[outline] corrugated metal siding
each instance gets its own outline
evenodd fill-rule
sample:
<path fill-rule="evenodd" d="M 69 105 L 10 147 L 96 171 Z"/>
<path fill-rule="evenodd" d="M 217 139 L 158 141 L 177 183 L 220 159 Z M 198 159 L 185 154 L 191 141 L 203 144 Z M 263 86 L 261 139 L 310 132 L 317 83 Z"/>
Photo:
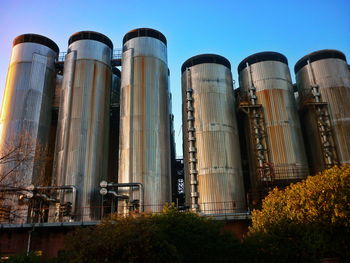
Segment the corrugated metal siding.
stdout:
<path fill-rule="evenodd" d="M 1 154 L 5 154 L 11 147 L 18 146 L 20 140 L 24 140 L 29 144 L 32 149 L 33 158 L 21 164 L 16 170 L 15 174 L 12 173 L 8 181 L 2 181 L 3 185 L 7 183 L 12 186 L 25 187 L 32 183 L 43 184 L 47 183 L 45 176 L 45 169 L 42 165 L 38 166 L 38 163 L 42 164 L 44 155 L 48 146 L 50 130 L 52 101 L 55 80 L 54 63 L 54 58 L 57 54 L 50 49 L 39 44 L 31 43 L 24 43 L 16 45 L 13 49 L 7 79 L 1 114 L 0 150 Z M 28 211 L 28 206 L 19 205 L 17 201 L 17 196 L 12 197 L 12 205 L 14 210 L 23 209 L 23 214 L 19 217 L 24 220 Z M 8 163 L 0 167 L 2 175 L 14 168 L 17 163 Z"/>
<path fill-rule="evenodd" d="M 170 137 L 168 89 L 168 68 L 166 62 L 166 50 L 165 46 L 161 41 L 151 38 L 143 37 L 129 40 L 125 43 L 122 62 L 121 91 L 120 147 L 119 172 L 119 183 L 136 182 L 140 182 L 144 184 L 145 193 L 144 196 L 145 211 L 152 211 L 156 212 L 161 210 L 163 205 L 171 200 L 170 191 Z M 132 199 L 140 200 L 139 193 L 136 189 L 132 195 Z M 126 192 L 126 194 L 131 194 L 131 192 Z"/>
<path fill-rule="evenodd" d="M 56 147 L 55 173 L 57 176 L 57 185 L 75 185 L 78 189 L 78 194 L 76 207 L 80 210 L 76 211 L 76 220 L 93 220 L 99 218 L 99 210 L 97 206 L 101 205 L 101 197 L 99 193 L 99 182 L 107 179 L 108 157 L 109 112 L 111 80 L 111 70 L 110 66 L 101 61 L 90 59 L 84 59 L 74 60 L 78 55 L 86 46 L 91 48 L 86 41 L 76 41 L 74 47 L 76 51 L 76 55 L 72 52 L 66 56 L 64 77 L 62 87 L 62 99 L 59 116 L 59 124 Z M 106 46 L 101 43 L 97 43 L 101 46 L 95 46 L 94 54 L 98 58 L 102 56 L 99 52 L 105 52 Z M 70 193 L 66 193 L 65 200 L 72 202 Z"/>
<path fill-rule="evenodd" d="M 234 109 L 235 109 L 232 85 L 232 78 L 230 70 L 224 66 L 216 64 L 201 64 L 191 67 L 189 71 L 185 71 L 182 76 L 183 112 L 184 156 L 185 169 L 186 199 L 187 205 L 189 205 L 190 189 L 189 184 L 190 180 L 189 176 L 188 157 L 188 133 L 186 107 L 187 74 L 191 74 L 191 87 L 193 90 L 194 120 L 196 139 L 198 180 L 199 206 L 201 212 L 207 214 L 231 213 L 237 210 L 243 210 L 245 206 L 244 190 L 241 165 L 237 124 Z"/>
<path fill-rule="evenodd" d="M 256 88 L 257 102 L 263 106 L 270 160 L 273 165 L 275 180 L 286 180 L 304 178 L 308 175 L 308 166 L 300 124 L 288 66 L 282 62 L 272 61 L 265 61 L 250 65 L 253 83 Z M 249 82 L 248 67 L 240 72 L 240 85 L 246 93 L 248 92 Z M 257 178 L 253 175 L 252 178 Z"/>
<path fill-rule="evenodd" d="M 346 62 L 339 59 L 324 59 L 310 63 L 315 77 L 316 83 L 319 87 L 319 91 L 321 94 L 322 101 L 327 102 L 332 123 L 333 130 L 338 156 L 340 163 L 345 163 L 350 164 L 350 109 L 348 105 L 350 98 L 350 74 Z M 304 103 L 310 100 L 310 81 L 307 66 L 304 66 L 297 74 L 296 76 L 298 88 L 301 94 L 301 103 Z M 316 122 L 312 122 L 310 123 L 304 123 L 305 130 L 317 130 Z M 312 141 L 310 132 L 308 132 L 307 142 L 310 143 L 309 148 L 319 147 L 313 139 Z M 313 171 L 319 171 L 318 166 L 320 162 L 315 162 L 312 166 Z M 310 158 L 316 160 L 320 153 L 312 152 Z M 312 114 L 310 111 L 308 114 Z"/>

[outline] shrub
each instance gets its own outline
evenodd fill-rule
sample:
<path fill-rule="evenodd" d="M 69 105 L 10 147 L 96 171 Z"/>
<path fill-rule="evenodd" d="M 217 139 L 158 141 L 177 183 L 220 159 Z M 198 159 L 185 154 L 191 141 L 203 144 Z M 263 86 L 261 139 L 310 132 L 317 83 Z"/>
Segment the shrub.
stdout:
<path fill-rule="evenodd" d="M 239 241 L 230 233 L 223 231 L 221 224 L 215 221 L 202 217 L 190 212 L 180 212 L 171 207 L 167 207 L 163 213 L 159 215 L 142 215 L 135 217 L 124 218 L 114 217 L 93 228 L 81 229 L 77 230 L 73 235 L 68 238 L 66 246 L 69 254 L 70 262 L 234 262 L 234 258 L 238 257 L 241 245 Z"/>
<path fill-rule="evenodd" d="M 264 262 L 264 260 L 271 262 L 319 262 L 320 258 L 327 257 L 337 257 L 350 261 L 350 166 L 342 166 L 329 169 L 315 176 L 311 176 L 301 182 L 293 184 L 283 190 L 275 188 L 263 201 L 262 209 L 252 211 L 252 225 L 249 230 L 248 236 L 245 241 L 246 245 L 253 251 L 253 258 L 259 258 L 259 262 Z"/>

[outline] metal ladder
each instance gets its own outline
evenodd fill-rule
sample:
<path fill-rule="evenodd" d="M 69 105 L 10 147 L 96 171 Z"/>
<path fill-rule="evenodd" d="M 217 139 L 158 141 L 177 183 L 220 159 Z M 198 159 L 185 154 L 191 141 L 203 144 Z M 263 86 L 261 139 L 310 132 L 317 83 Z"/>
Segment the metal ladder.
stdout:
<path fill-rule="evenodd" d="M 307 103 L 308 106 L 312 106 L 314 110 L 318 130 L 321 144 L 322 154 L 326 168 L 330 168 L 335 165 L 339 164 L 339 161 L 334 141 L 334 137 L 332 129 L 332 125 L 330 116 L 329 112 L 328 103 L 322 101 L 321 93 L 319 91 L 319 86 L 316 82 L 313 70 L 309 59 L 308 62 L 308 74 L 311 85 L 310 86 L 313 101 Z"/>
<path fill-rule="evenodd" d="M 248 101 L 246 104 L 240 104 L 239 107 L 244 112 L 247 114 L 249 123 L 250 135 L 250 139 L 254 145 L 254 149 L 256 165 L 256 170 L 258 182 L 261 186 L 269 186 L 273 183 L 274 175 L 273 165 L 270 162 L 267 140 L 267 136 L 264 115 L 262 104 L 258 104 L 256 93 L 256 88 L 253 84 L 252 78 L 251 71 L 249 64 L 247 62 L 247 68 L 249 76 Z"/>
<path fill-rule="evenodd" d="M 188 139 L 189 165 L 190 182 L 191 190 L 191 209 L 194 213 L 199 211 L 198 198 L 199 197 L 198 190 L 198 182 L 197 177 L 198 173 L 197 169 L 196 146 L 195 128 L 194 123 L 195 119 L 194 115 L 193 98 L 193 91 L 191 87 L 191 72 L 189 67 L 186 70 L 187 83 L 186 96 L 186 102 L 187 124 Z"/>

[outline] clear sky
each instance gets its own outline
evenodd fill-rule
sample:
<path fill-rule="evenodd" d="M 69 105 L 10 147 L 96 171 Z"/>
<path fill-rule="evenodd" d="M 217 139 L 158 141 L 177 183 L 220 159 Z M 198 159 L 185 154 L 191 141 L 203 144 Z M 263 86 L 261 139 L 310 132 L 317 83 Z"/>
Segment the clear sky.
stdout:
<path fill-rule="evenodd" d="M 106 35 L 113 41 L 115 47 L 121 47 L 123 36 L 130 30 L 141 27 L 149 27 L 161 31 L 166 37 L 168 41 L 168 63 L 171 73 L 171 88 L 173 95 L 173 112 L 175 116 L 177 155 L 182 155 L 181 112 L 181 76 L 180 69 L 183 62 L 190 57 L 202 53 L 215 53 L 223 56 L 231 61 L 233 77 L 237 82 L 237 67 L 240 61 L 254 53 L 264 51 L 274 51 L 282 53 L 288 58 L 293 80 L 295 75 L 293 69 L 297 60 L 308 53 L 321 49 L 337 49 L 343 52 L 350 61 L 350 0 L 243 0 L 239 1 L 233 0 L 189 0 L 185 1 L 181 0 L 174 1 L 168 0 L 126 0 L 102 1 L 94 0 L 74 1 L 62 0 L 58 1 L 42 0 L 0 0 L 0 100 L 2 101 L 13 39 L 18 35 L 25 33 L 37 33 L 48 37 L 57 43 L 61 51 L 66 51 L 68 39 L 74 32 L 85 30 L 97 31 Z"/>

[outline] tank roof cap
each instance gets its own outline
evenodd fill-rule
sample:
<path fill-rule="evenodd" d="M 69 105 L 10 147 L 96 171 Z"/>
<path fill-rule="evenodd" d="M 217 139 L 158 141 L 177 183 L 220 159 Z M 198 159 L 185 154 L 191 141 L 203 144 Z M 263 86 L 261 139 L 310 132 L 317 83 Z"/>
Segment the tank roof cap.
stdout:
<path fill-rule="evenodd" d="M 75 33 L 69 38 L 68 45 L 72 44 L 74 42 L 81 40 L 94 40 L 103 43 L 112 49 L 113 49 L 113 44 L 111 40 L 106 36 L 103 34 L 93 31 L 81 31 Z"/>
<path fill-rule="evenodd" d="M 181 72 L 183 73 L 186 69 L 187 68 L 200 64 L 209 63 L 213 63 L 222 65 L 226 67 L 231 70 L 231 65 L 229 61 L 224 57 L 216 54 L 199 54 L 201 55 L 197 55 L 190 58 L 184 62 L 181 68 Z"/>
<path fill-rule="evenodd" d="M 294 72 L 297 73 L 300 69 L 306 65 L 308 60 L 311 62 L 309 63 L 324 59 L 333 58 L 335 58 L 343 60 L 346 62 L 346 59 L 345 54 L 337 50 L 329 49 L 323 49 L 325 50 L 321 50 L 310 53 L 306 55 L 297 61 L 294 68 Z"/>
<path fill-rule="evenodd" d="M 125 34 L 125 35 L 123 38 L 123 45 L 129 40 L 138 37 L 152 37 L 157 39 L 161 41 L 166 45 L 167 45 L 167 41 L 165 36 L 159 31 L 154 29 L 148 28 L 139 28 L 132 30 Z"/>
<path fill-rule="evenodd" d="M 48 38 L 44 36 L 36 34 L 28 33 L 27 34 L 23 34 L 16 37 L 13 42 L 13 47 L 18 44 L 23 43 L 29 42 L 34 43 L 40 44 L 52 49 L 53 50 L 58 54 L 59 52 L 59 48 L 55 42 Z"/>
<path fill-rule="evenodd" d="M 261 62 L 266 61 L 276 61 L 281 62 L 287 65 L 288 65 L 288 61 L 286 57 L 282 54 L 277 52 L 267 51 L 263 52 L 261 52 L 253 54 L 247 57 L 243 60 L 240 63 L 238 67 L 238 73 L 240 73 L 243 69 L 247 67 L 247 62 L 249 66 L 250 65 Z"/>

